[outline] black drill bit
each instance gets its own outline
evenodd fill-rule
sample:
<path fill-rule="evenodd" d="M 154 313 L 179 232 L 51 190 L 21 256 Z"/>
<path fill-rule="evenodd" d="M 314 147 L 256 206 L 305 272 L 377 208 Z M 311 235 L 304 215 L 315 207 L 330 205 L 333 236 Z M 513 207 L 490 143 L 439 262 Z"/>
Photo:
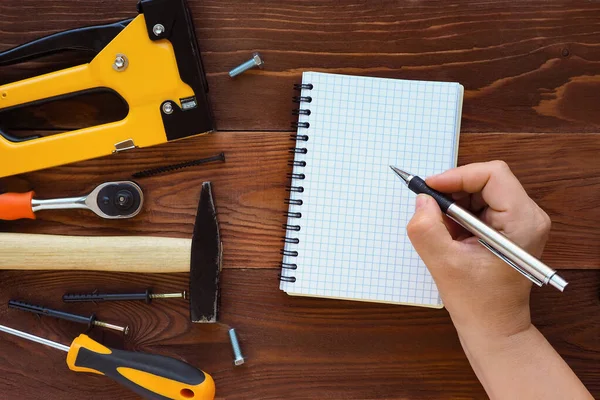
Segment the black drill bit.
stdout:
<path fill-rule="evenodd" d="M 88 317 L 52 309 L 40 306 L 33 305 L 19 301 L 10 300 L 8 304 L 9 308 L 12 308 L 30 312 L 40 315 L 48 316 L 60 319 L 68 320 L 74 322 L 85 324 L 90 328 L 94 326 L 98 326 L 119 331 L 126 335 L 129 331 L 129 326 L 122 327 L 97 320 L 95 313 Z"/>
<path fill-rule="evenodd" d="M 63 295 L 63 302 L 91 302 L 114 301 L 123 301 L 142 300 L 149 304 L 153 299 L 176 298 L 187 298 L 187 291 L 176 293 L 154 294 L 150 289 L 146 289 L 146 291 L 142 293 L 96 293 L 98 292 L 83 294 L 67 294 Z"/>

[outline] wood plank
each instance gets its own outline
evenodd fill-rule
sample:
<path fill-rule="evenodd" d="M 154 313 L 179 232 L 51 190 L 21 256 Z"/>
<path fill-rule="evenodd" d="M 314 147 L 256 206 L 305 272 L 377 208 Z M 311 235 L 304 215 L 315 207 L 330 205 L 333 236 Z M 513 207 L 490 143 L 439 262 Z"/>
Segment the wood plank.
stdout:
<path fill-rule="evenodd" d="M 127 339 L 98 330 L 91 331 L 95 338 L 113 347 L 158 353 L 181 358 L 210 372 L 216 380 L 218 399 L 265 399 L 298 398 L 325 399 L 486 398 L 482 388 L 468 364 L 446 310 L 291 297 L 278 290 L 276 270 L 224 270 L 221 315 L 221 325 L 211 326 L 189 323 L 187 303 L 179 300 L 156 301 L 149 305 L 141 303 L 62 304 L 60 299 L 64 291 L 97 289 L 124 291 L 153 286 L 157 292 L 181 290 L 188 283 L 185 274 L 164 276 L 135 274 L 68 273 L 0 272 L 0 302 L 5 304 L 9 298 L 21 299 L 84 314 L 94 311 L 105 321 L 129 324 L 133 334 Z M 600 314 L 590 311 L 597 307 L 600 271 L 568 271 L 562 273 L 571 283 L 570 290 L 562 294 L 550 288 L 533 289 L 532 312 L 534 322 L 574 370 L 596 398 L 600 396 Z M 39 398 L 42 392 L 47 400 L 69 397 L 91 399 L 133 399 L 138 398 L 102 377 L 69 372 L 64 362 L 65 353 L 0 333 L 0 393 L 11 393 L 11 398 Z M 0 323 L 66 344 L 84 328 L 69 322 L 37 317 L 20 311 L 2 309 Z M 237 329 L 247 364 L 235 369 L 226 331 L 231 326 Z"/>
<path fill-rule="evenodd" d="M 132 220 L 105 221 L 86 211 L 40 212 L 36 221 L 0 222 L 0 231 L 81 235 L 151 235 L 187 238 L 191 236 L 201 182 L 211 180 L 213 184 L 225 249 L 224 254 L 224 268 L 277 268 L 280 261 L 281 224 L 285 222 L 286 173 L 290 172 L 288 148 L 293 143 L 286 132 L 221 132 L 215 134 L 85 162 L 2 180 L 0 185 L 3 189 L 25 191 L 34 187 L 41 199 L 82 194 L 104 181 L 128 179 L 131 173 L 146 168 L 214 155 L 224 150 L 227 160 L 224 164 L 212 164 L 139 180 L 146 193 L 146 205 L 141 214 Z M 600 241 L 600 179 L 600 166 L 596 160 L 600 151 L 600 134 L 463 134 L 460 139 L 459 164 L 505 158 L 532 197 L 547 211 L 554 222 L 549 242 L 543 259 L 555 268 L 600 268 L 597 246 Z"/>
<path fill-rule="evenodd" d="M 516 2 L 512 1 L 476 2 L 462 0 L 451 2 L 341 1 L 333 0 L 290 2 L 271 0 L 251 3 L 235 0 L 224 1 L 189 0 L 210 86 L 210 96 L 219 130 L 288 130 L 293 83 L 299 82 L 302 71 L 311 70 L 396 78 L 458 81 L 465 86 L 463 132 L 596 132 L 600 124 L 596 106 L 600 101 L 600 32 L 598 25 L 600 7 L 596 2 L 555 1 Z M 130 0 L 108 0 L 89 2 L 77 0 L 3 0 L 0 5 L 0 51 L 60 30 L 128 18 L 137 14 Z M 92 107 L 71 101 L 35 112 L 3 117 L 4 123 L 14 126 L 39 126 L 48 121 L 52 126 L 71 127 L 104 119 L 116 114 L 113 103 L 101 100 L 107 110 L 99 112 Z M 0 84 L 83 62 L 83 56 L 68 56 L 39 61 L 21 66 L 0 68 Z M 266 59 L 265 71 L 254 71 L 231 80 L 226 71 L 249 58 L 252 51 L 260 51 Z"/>

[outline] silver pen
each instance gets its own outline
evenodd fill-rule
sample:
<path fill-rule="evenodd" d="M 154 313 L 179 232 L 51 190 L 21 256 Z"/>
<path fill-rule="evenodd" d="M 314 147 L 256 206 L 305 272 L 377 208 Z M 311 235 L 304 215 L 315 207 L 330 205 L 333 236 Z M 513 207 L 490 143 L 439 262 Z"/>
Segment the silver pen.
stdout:
<path fill-rule="evenodd" d="M 410 190 L 418 194 L 423 193 L 430 195 L 435 199 L 444 213 L 449 217 L 478 238 L 480 243 L 490 251 L 533 282 L 539 286 L 549 284 L 562 292 L 568 284 L 557 272 L 533 256 L 502 234 L 483 222 L 471 213 L 461 207 L 445 195 L 429 187 L 422 178 L 410 174 L 395 167 L 389 167 L 400 177 Z"/>

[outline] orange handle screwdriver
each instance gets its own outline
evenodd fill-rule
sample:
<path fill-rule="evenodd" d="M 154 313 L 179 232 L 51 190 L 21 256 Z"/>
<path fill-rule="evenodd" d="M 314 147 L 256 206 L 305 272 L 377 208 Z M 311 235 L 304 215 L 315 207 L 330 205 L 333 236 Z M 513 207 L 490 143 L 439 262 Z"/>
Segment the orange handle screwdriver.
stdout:
<path fill-rule="evenodd" d="M 1 331 L 58 349 L 67 352 L 67 364 L 70 369 L 77 372 L 88 372 L 107 376 L 145 398 L 155 400 L 173 399 L 180 400 L 214 400 L 215 386 L 212 377 L 204 372 L 188 364 L 173 358 L 151 354 L 110 349 L 93 340 L 86 335 L 82 334 L 75 338 L 70 347 L 36 336 L 4 326 L 0 325 Z"/>

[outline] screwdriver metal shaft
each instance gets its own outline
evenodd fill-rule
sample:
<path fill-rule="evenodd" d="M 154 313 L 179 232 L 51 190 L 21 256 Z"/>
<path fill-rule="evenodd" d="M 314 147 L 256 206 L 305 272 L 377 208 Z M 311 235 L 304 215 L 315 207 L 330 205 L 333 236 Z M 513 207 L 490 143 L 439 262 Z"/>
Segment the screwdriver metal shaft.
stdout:
<path fill-rule="evenodd" d="M 24 332 L 11 328 L 6 326 L 0 325 L 0 331 L 1 331 L 35 342 L 52 347 L 56 349 L 61 350 L 65 352 L 69 352 L 69 347 L 59 343 L 43 338 Z"/>

